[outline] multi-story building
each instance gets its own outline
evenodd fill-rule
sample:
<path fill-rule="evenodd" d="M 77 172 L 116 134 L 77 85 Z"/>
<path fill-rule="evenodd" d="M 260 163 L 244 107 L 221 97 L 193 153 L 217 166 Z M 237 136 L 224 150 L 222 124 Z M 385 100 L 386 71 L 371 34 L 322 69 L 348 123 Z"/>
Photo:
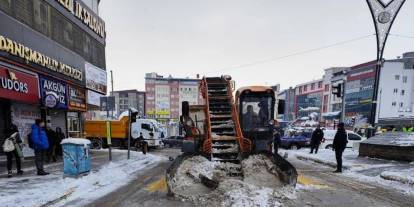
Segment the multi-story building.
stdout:
<path fill-rule="evenodd" d="M 378 92 L 378 99 L 379 103 L 377 106 L 377 113 L 376 122 L 381 126 L 393 126 L 399 128 L 407 125 L 412 127 L 414 124 L 414 52 L 412 52 L 403 54 L 403 57 L 397 59 L 385 61 L 381 70 Z"/>
<path fill-rule="evenodd" d="M 295 100 L 296 100 L 295 93 L 295 89 L 291 87 L 289 88 L 284 90 L 280 92 L 278 96 L 280 99 L 284 100 L 284 112 L 283 114 L 279 114 L 279 117 L 278 118 L 283 120 L 284 121 L 292 121 L 296 119 Z"/>
<path fill-rule="evenodd" d="M 342 98 L 332 94 L 332 86 L 336 86 L 344 82 L 346 78 L 346 71 L 349 69 L 345 67 L 334 67 L 325 69 L 325 73 L 323 77 L 323 81 L 324 87 L 323 91 L 322 112 L 322 119 L 327 123 L 325 124 L 330 125 L 335 119 L 339 119 L 342 111 Z"/>
<path fill-rule="evenodd" d="M 363 125 L 368 124 L 371 116 L 372 102 L 374 88 L 376 65 L 376 61 L 371 61 L 351 67 L 348 71 L 346 76 L 345 95 L 344 94 L 345 102 L 345 113 L 344 122 L 349 126 L 353 125 L 354 123 L 358 123 L 358 125 Z"/>
<path fill-rule="evenodd" d="M 117 91 L 111 92 L 111 96 L 115 96 L 115 109 L 117 116 L 118 116 L 129 109 L 130 108 L 134 108 L 138 110 L 138 116 L 144 117 L 145 115 L 145 92 L 132 89 L 134 90 L 127 90 Z"/>
<path fill-rule="evenodd" d="M 295 114 L 297 118 L 306 117 L 312 114 L 314 115 L 318 115 L 318 119 L 320 116 L 322 106 L 323 90 L 324 92 L 323 83 L 323 79 L 319 79 L 313 81 L 297 85 L 295 88 Z"/>
<path fill-rule="evenodd" d="M 87 109 L 88 103 L 94 104 L 101 94 L 106 94 L 105 31 L 105 22 L 81 0 L 64 1 L 46 0 L 13 0 L 11 1 L 0 1 L 0 115 L 0 139 L 4 139 L 4 128 L 11 123 L 16 124 L 23 140 L 27 145 L 27 136 L 34 121 L 40 118 L 46 121 L 48 126 L 53 129 L 60 128 L 68 135 L 77 136 L 82 130 L 82 115 Z M 99 0 L 88 0 L 98 7 Z M 30 153 L 30 148 L 24 148 L 24 154 Z"/>
<path fill-rule="evenodd" d="M 166 77 L 161 76 L 155 73 L 148 73 L 145 78 L 146 82 L 146 115 L 151 118 L 155 118 L 162 122 L 166 122 L 170 120 L 177 120 L 181 113 L 181 103 L 184 101 L 188 101 L 192 105 L 196 105 L 201 103 L 201 95 L 199 89 L 200 79 L 180 78 L 173 78 L 172 76 Z"/>

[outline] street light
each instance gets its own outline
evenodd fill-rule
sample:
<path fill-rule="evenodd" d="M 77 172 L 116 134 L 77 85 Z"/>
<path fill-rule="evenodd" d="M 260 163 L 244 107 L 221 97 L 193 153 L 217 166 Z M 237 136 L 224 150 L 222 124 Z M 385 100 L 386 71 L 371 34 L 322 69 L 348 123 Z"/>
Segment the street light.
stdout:
<path fill-rule="evenodd" d="M 375 126 L 376 112 L 378 95 L 378 91 L 379 81 L 380 75 L 381 63 L 386 42 L 390 31 L 394 21 L 398 13 L 405 2 L 405 0 L 389 0 L 388 3 L 384 3 L 383 0 L 366 0 L 371 12 L 373 20 L 375 26 L 377 45 L 377 58 L 375 78 L 374 87 L 374 92 L 373 96 L 371 113 L 370 122 L 372 126 Z"/>

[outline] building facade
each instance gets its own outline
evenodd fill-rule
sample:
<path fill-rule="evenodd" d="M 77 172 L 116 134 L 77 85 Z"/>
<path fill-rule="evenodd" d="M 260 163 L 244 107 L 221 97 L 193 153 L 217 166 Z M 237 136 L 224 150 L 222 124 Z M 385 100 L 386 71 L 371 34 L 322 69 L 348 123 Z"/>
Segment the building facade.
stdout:
<path fill-rule="evenodd" d="M 79 136 L 82 131 L 83 114 L 88 110 L 87 100 L 94 100 L 87 95 L 92 92 L 98 94 L 106 94 L 105 31 L 105 24 L 101 18 L 80 0 L 67 1 L 71 4 L 66 4 L 62 1 L 46 0 L 15 0 L 0 2 L 0 61 L 0 139 L 4 139 L 4 128 L 12 123 L 17 125 L 24 142 L 27 146 L 27 136 L 30 132 L 30 127 L 36 119 L 42 118 L 51 129 L 61 128 L 67 136 Z M 99 77 L 94 76 L 91 81 L 89 70 L 97 69 L 99 74 L 105 77 L 105 84 L 100 84 Z M 29 148 L 25 147 L 22 152 L 26 155 L 32 152 Z"/>
<path fill-rule="evenodd" d="M 192 105 L 196 105 L 201 103 L 202 98 L 199 89 L 200 79 L 180 78 L 173 78 L 172 76 L 164 77 L 155 73 L 148 73 L 145 78 L 146 82 L 146 105 L 145 103 L 146 113 L 147 117 L 156 119 L 160 121 L 165 123 L 171 120 L 176 121 L 178 120 L 181 113 L 181 103 L 184 101 L 188 101 Z"/>
<path fill-rule="evenodd" d="M 284 100 L 284 112 L 283 114 L 279 114 L 279 117 L 278 118 L 284 121 L 292 121 L 296 119 L 295 101 L 296 99 L 295 93 L 295 89 L 291 87 L 289 88 L 284 90 L 280 92 L 278 96 L 279 98 Z"/>
<path fill-rule="evenodd" d="M 378 96 L 379 104 L 378 104 L 376 121 L 379 125 L 384 127 L 391 126 L 398 128 L 406 126 L 414 126 L 414 52 L 403 54 L 402 58 L 397 58 L 399 59 L 385 61 L 381 70 L 381 75 L 379 85 Z"/>
<path fill-rule="evenodd" d="M 312 115 L 316 115 L 320 118 L 323 96 L 323 79 L 319 79 L 313 81 L 297 85 L 295 88 L 295 114 L 297 118 L 306 117 Z"/>
<path fill-rule="evenodd" d="M 374 88 L 376 65 L 376 61 L 372 61 L 351 67 L 347 73 L 344 99 L 345 97 L 345 114 L 344 121 L 346 125 L 350 126 L 354 126 L 356 124 L 362 126 L 368 124 L 371 116 L 372 102 Z"/>
<path fill-rule="evenodd" d="M 129 109 L 130 108 L 134 108 L 138 110 L 138 116 L 144 117 L 145 115 L 145 92 L 136 90 L 123 90 L 121 91 L 117 91 L 111 92 L 111 96 L 115 96 L 115 107 L 116 115 L 118 116 Z"/>
<path fill-rule="evenodd" d="M 334 120 L 339 120 L 342 112 L 342 98 L 332 94 L 332 87 L 343 83 L 346 79 L 346 73 L 349 68 L 343 67 L 333 67 L 331 68 L 325 69 L 325 73 L 323 77 L 323 82 L 324 86 L 323 93 L 322 116 L 322 120 L 326 122 L 324 123 L 328 126 L 332 125 Z"/>

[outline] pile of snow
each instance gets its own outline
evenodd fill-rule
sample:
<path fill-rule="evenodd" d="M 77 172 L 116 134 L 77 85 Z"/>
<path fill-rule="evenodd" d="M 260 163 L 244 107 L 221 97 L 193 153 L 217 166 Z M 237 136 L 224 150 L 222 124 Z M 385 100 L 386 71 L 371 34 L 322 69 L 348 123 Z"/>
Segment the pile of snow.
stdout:
<path fill-rule="evenodd" d="M 212 162 L 204 157 L 200 156 L 189 157 L 182 162 L 178 168 L 176 173 L 173 179 L 169 181 L 170 187 L 172 191 L 177 197 L 194 202 L 198 206 L 259 206 L 263 207 L 270 206 L 280 206 L 281 201 L 293 193 L 293 187 L 282 187 L 283 185 L 279 178 L 277 170 L 272 162 L 266 156 L 260 155 L 252 155 L 247 159 L 242 161 L 242 165 L 225 162 Z M 218 187 L 214 189 L 206 187 L 200 180 L 200 174 L 218 183 Z M 245 177 L 230 177 L 229 174 L 240 171 L 241 169 Z"/>
<path fill-rule="evenodd" d="M 60 144 L 68 144 L 83 145 L 87 145 L 91 144 L 90 140 L 82 138 L 65 138 L 67 139 L 63 139 Z"/>
<path fill-rule="evenodd" d="M 414 168 L 409 169 L 397 171 L 388 171 L 382 172 L 380 176 L 384 179 L 393 181 L 397 181 L 405 184 L 414 185 Z"/>
<path fill-rule="evenodd" d="M 18 177 L 10 179 L 5 179 L 0 181 L 2 187 L 1 196 L 1 203 L 7 206 L 17 206 L 21 207 L 30 206 L 42 206 L 51 202 L 56 206 L 63 206 L 72 201 L 79 201 L 78 206 L 87 204 L 125 185 L 132 180 L 137 172 L 161 160 L 161 158 L 157 156 L 135 152 L 130 152 L 133 153 L 130 160 L 125 160 L 109 163 L 97 171 L 93 171 L 88 174 L 80 178 L 62 177 L 61 171 L 55 172 L 47 176 L 41 177 Z"/>

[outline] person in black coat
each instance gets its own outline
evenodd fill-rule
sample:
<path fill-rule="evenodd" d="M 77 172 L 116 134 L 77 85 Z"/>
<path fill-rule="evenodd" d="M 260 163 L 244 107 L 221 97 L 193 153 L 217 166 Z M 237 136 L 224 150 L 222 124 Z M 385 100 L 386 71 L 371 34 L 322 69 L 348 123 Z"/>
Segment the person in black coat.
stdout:
<path fill-rule="evenodd" d="M 281 136 L 280 132 L 279 127 L 275 127 L 273 134 L 273 144 L 274 154 L 277 154 L 278 153 L 278 149 L 281 144 Z"/>
<path fill-rule="evenodd" d="M 13 157 L 15 158 L 16 162 L 17 174 L 19 175 L 23 174 L 23 171 L 21 169 L 21 158 L 18 153 L 17 149 L 12 150 L 14 151 L 9 152 L 5 152 L 7 159 L 7 164 L 8 176 L 9 178 L 12 177 L 12 165 Z M 11 125 L 6 129 L 6 135 L 7 137 L 11 137 L 15 132 L 19 133 L 17 126 L 13 124 L 9 124 Z M 22 141 L 19 134 L 17 134 L 17 135 L 13 140 L 13 142 L 17 143 L 19 146 L 22 142 Z"/>
<path fill-rule="evenodd" d="M 338 128 L 334 138 L 333 144 L 333 148 L 335 151 L 336 158 L 337 162 L 337 170 L 334 172 L 338 173 L 341 173 L 342 171 L 342 155 L 346 147 L 348 141 L 347 140 L 347 134 L 344 127 L 344 123 L 339 123 L 338 126 Z"/>
<path fill-rule="evenodd" d="M 315 154 L 317 154 L 319 146 L 321 142 L 324 137 L 324 134 L 321 128 L 320 129 L 320 125 L 318 125 L 316 129 L 313 131 L 310 144 L 311 145 L 311 149 L 310 154 L 312 154 L 315 149 Z"/>

